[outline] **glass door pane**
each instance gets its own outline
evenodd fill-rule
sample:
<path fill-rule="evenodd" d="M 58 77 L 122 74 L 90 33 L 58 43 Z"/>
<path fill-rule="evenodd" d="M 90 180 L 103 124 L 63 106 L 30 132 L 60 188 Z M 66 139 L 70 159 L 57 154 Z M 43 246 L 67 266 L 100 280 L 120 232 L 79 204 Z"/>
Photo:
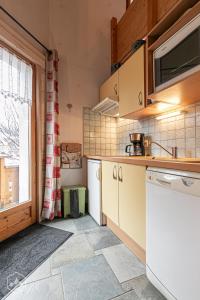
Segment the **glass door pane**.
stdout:
<path fill-rule="evenodd" d="M 0 97 L 0 162 L 1 166 L 0 175 L 0 210 L 4 210 L 24 202 L 30 200 L 30 148 L 31 112 L 31 108 L 29 104 L 25 103 L 21 103 L 9 98 Z"/>
<path fill-rule="evenodd" d="M 200 32 L 200 27 L 190 34 L 174 48 L 162 57 L 155 60 L 156 80 L 155 85 L 158 86 L 178 76 L 199 65 L 200 65 L 200 52 L 199 54 L 200 46 L 200 38 L 199 40 Z"/>
<path fill-rule="evenodd" d="M 31 201 L 31 188 L 30 184 L 31 170 L 31 120 L 32 98 L 32 66 L 16 55 L 3 47 L 0 46 L 0 212 L 11 208 L 27 201 Z"/>

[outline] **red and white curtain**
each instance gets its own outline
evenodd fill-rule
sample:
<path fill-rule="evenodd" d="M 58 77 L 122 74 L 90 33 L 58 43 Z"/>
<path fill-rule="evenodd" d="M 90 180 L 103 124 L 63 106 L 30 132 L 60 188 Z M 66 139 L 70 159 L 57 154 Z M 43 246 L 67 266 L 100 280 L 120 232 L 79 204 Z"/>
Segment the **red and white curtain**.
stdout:
<path fill-rule="evenodd" d="M 46 77 L 47 85 L 47 100 L 46 111 L 46 163 L 45 186 L 45 191 L 44 196 L 42 216 L 47 219 L 53 220 L 55 216 L 61 217 L 61 200 L 60 177 L 60 155 L 59 132 L 58 116 L 59 112 L 58 91 L 58 83 L 57 79 L 58 67 L 58 55 L 56 50 L 53 50 L 51 54 L 49 54 L 47 61 L 47 79 Z"/>

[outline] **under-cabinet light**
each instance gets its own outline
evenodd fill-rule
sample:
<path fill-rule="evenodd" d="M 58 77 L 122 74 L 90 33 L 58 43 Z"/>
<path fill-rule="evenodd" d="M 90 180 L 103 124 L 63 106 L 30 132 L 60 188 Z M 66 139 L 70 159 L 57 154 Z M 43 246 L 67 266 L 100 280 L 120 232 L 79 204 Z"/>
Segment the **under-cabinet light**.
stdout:
<path fill-rule="evenodd" d="M 174 105 L 174 104 L 163 102 L 159 102 L 158 104 L 157 102 L 157 107 L 158 111 L 162 112 L 163 111 L 167 109 L 169 109 L 173 107 Z"/>
<path fill-rule="evenodd" d="M 177 116 L 181 114 L 183 112 L 179 110 L 180 111 L 175 111 L 161 115 L 157 116 L 156 119 L 156 120 L 160 120 L 168 118 Z"/>

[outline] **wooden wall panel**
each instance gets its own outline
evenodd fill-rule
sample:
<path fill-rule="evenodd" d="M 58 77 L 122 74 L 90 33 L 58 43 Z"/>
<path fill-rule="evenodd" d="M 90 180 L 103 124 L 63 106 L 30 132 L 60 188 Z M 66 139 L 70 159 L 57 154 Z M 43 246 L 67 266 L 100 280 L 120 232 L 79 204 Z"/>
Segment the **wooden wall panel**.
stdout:
<path fill-rule="evenodd" d="M 113 17 L 111 20 L 111 64 L 113 64 L 117 63 L 117 18 Z"/>
<path fill-rule="evenodd" d="M 117 39 L 117 49 L 113 48 L 116 53 L 111 53 L 112 57 L 117 54 L 117 62 L 119 62 L 130 52 L 132 44 L 137 40 L 146 37 L 149 32 L 153 29 L 155 25 L 159 23 L 163 23 L 163 29 L 164 31 L 168 29 L 186 10 L 194 5 L 199 0 L 137 0 L 133 0 L 117 25 L 117 29 L 115 33 L 115 39 Z M 166 22 L 162 20 L 167 16 Z"/>
<path fill-rule="evenodd" d="M 129 52 L 134 41 L 138 39 L 142 39 L 147 34 L 148 30 L 147 10 L 148 6 L 148 1 L 144 0 L 134 0 L 130 6 L 128 8 L 126 12 L 118 23 L 117 34 L 117 56 L 119 62 L 128 52 Z"/>
<path fill-rule="evenodd" d="M 179 0 L 157 0 L 157 22 L 161 20 L 168 11 L 176 4 L 178 4 L 176 3 L 181 1 Z"/>
<path fill-rule="evenodd" d="M 42 220 L 41 216 L 43 197 L 44 193 L 45 171 L 45 154 L 46 156 L 45 149 L 46 148 L 45 141 L 46 143 L 45 128 L 46 124 L 45 123 L 46 105 L 45 96 L 46 96 L 45 92 L 45 70 L 39 66 L 37 66 L 36 69 L 37 82 L 36 91 L 36 107 L 37 129 L 36 137 L 37 141 L 36 145 L 37 161 L 37 221 L 41 221 Z"/>

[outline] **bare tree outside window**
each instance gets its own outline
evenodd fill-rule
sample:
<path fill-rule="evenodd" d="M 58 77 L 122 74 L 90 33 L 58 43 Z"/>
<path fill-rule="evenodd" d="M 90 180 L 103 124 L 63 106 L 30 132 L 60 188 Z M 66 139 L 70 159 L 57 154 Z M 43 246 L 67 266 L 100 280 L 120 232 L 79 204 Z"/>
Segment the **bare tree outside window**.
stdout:
<path fill-rule="evenodd" d="M 1 98 L 0 101 L 1 101 L 1 105 L 2 111 L 0 121 L 0 146 L 1 144 L 0 150 L 2 147 L 1 153 L 15 160 L 19 160 L 19 123 L 18 104 L 12 99 L 5 99 Z"/>
<path fill-rule="evenodd" d="M 0 47 L 0 173 L 0 211 L 6 209 L 10 208 L 16 205 L 24 202 L 30 199 L 30 164 L 31 150 L 30 146 L 31 140 L 31 115 L 32 93 L 32 66 L 12 53 L 4 47 Z"/>

